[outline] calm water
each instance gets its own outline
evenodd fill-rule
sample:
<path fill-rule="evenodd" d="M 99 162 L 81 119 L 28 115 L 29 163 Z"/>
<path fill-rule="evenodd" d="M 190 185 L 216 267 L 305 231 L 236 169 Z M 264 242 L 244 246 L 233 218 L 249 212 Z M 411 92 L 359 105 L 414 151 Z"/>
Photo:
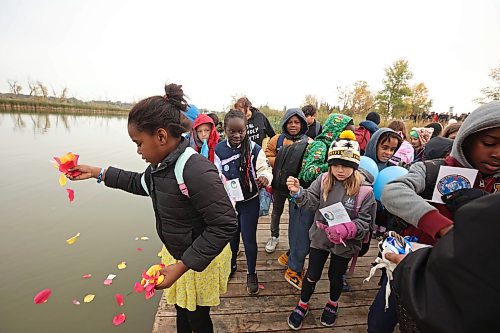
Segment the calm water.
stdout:
<path fill-rule="evenodd" d="M 80 163 L 101 166 L 114 165 L 128 170 L 143 171 L 146 165 L 136 153 L 135 145 L 129 139 L 126 127 L 126 118 L 0 113 L 0 145 L 2 154 L 0 171 L 0 333 L 21 332 L 150 332 L 159 300 L 159 293 L 149 300 L 145 300 L 143 295 L 132 293 L 134 282 L 139 281 L 142 270 L 157 262 L 160 243 L 155 230 L 154 216 L 149 199 L 98 185 L 95 180 L 67 183 L 75 192 L 75 200 L 70 204 L 65 189 L 58 185 L 59 172 L 50 164 L 51 157 L 61 155 L 69 151 L 80 154 Z M 52 288 L 52 295 L 46 304 L 35 305 L 32 298 L 44 288 Z M 126 322 L 118 327 L 113 326 L 112 317 L 123 312 L 127 317 Z M 119 307 L 114 299 L 116 292 L 125 295 L 124 307 Z M 110 287 L 102 283 L 109 273 L 118 275 Z M 82 233 L 74 245 L 67 245 L 66 240 L 78 232 Z M 83 303 L 83 297 L 87 294 L 97 295 L 92 303 Z M 117 265 L 122 261 L 127 261 L 127 269 L 118 270 Z M 149 241 L 136 241 L 134 237 L 149 236 Z M 83 274 L 93 274 L 89 280 L 82 279 Z M 79 300 L 81 305 L 72 305 L 73 298 Z"/>

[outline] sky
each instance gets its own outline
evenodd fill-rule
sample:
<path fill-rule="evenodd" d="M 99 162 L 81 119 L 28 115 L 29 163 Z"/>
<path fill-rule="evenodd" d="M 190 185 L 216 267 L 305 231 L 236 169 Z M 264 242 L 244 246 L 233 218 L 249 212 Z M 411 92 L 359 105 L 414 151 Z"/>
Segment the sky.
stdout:
<path fill-rule="evenodd" d="M 8 92 L 8 79 L 17 79 L 28 93 L 27 80 L 38 80 L 57 91 L 67 87 L 71 96 L 86 100 L 93 99 L 134 102 L 151 95 L 162 95 L 164 83 L 181 83 L 189 101 L 199 107 L 218 111 L 228 107 L 234 95 L 247 95 L 254 105 L 266 105 L 279 109 L 301 106 L 307 93 L 333 105 L 337 104 L 337 86 L 350 86 L 357 80 L 366 80 L 374 92 L 382 88 L 384 69 L 400 58 L 406 58 L 414 75 L 412 83 L 424 82 L 434 103 L 433 111 L 445 112 L 453 105 L 455 113 L 470 112 L 478 106 L 472 100 L 480 95 L 480 89 L 492 83 L 487 74 L 500 63 L 500 1 L 490 0 L 460 1 L 403 1 L 399 0 L 303 1 L 290 0 L 158 1 L 0 0 L 0 91 Z"/>

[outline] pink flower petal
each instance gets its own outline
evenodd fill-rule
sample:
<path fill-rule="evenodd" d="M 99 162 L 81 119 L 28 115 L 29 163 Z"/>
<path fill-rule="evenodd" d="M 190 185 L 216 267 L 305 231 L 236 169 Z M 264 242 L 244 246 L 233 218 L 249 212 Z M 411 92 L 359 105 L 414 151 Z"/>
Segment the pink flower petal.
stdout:
<path fill-rule="evenodd" d="M 90 274 L 86 274 L 82 276 L 83 279 L 87 279 L 91 278 L 92 275 Z"/>
<path fill-rule="evenodd" d="M 144 249 L 140 248 L 137 248 L 137 251 L 142 251 Z"/>
<path fill-rule="evenodd" d="M 71 203 L 74 199 L 74 190 L 68 188 L 67 190 L 66 188 L 66 190 L 68 194 L 68 198 Z"/>
<path fill-rule="evenodd" d="M 139 283 L 136 282 L 134 285 L 134 290 L 138 293 L 142 293 L 144 291 L 144 287 Z"/>
<path fill-rule="evenodd" d="M 75 299 L 71 302 L 75 305 L 80 305 L 80 302 L 77 300 Z"/>
<path fill-rule="evenodd" d="M 34 297 L 34 303 L 37 304 L 41 304 L 46 302 L 50 296 L 51 294 L 51 289 L 45 289 L 41 291 Z"/>
<path fill-rule="evenodd" d="M 258 288 L 264 290 L 265 288 L 264 284 L 260 284 L 259 283 Z"/>
<path fill-rule="evenodd" d="M 113 280 L 111 279 L 105 279 L 103 283 L 104 285 L 108 285 L 108 286 L 112 284 Z"/>
<path fill-rule="evenodd" d="M 113 319 L 113 324 L 116 326 L 121 325 L 124 321 L 125 323 L 126 317 L 124 313 L 123 313 L 116 315 Z"/>
<path fill-rule="evenodd" d="M 124 296 L 121 294 L 116 294 L 115 297 L 116 301 L 118 305 L 119 306 L 123 306 L 124 304 Z"/>
<path fill-rule="evenodd" d="M 150 290 L 148 291 L 146 288 L 145 297 L 146 300 L 149 299 L 154 296 L 155 290 L 153 285 L 153 288 Z"/>

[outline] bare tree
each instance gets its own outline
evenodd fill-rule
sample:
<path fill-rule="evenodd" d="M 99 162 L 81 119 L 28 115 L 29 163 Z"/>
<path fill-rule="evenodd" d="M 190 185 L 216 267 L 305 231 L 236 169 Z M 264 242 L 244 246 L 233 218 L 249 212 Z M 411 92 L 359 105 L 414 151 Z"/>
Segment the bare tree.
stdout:
<path fill-rule="evenodd" d="M 28 87 L 29 85 L 30 92 L 29 96 L 38 96 L 39 92 L 39 88 L 37 84 L 37 83 L 34 82 L 30 80 L 28 82 Z"/>
<path fill-rule="evenodd" d="M 41 81 L 37 81 L 36 83 L 39 89 L 39 90 L 44 98 L 47 98 L 48 96 L 48 90 L 47 86 L 44 85 Z"/>
<path fill-rule="evenodd" d="M 22 86 L 19 84 L 17 80 L 13 80 L 11 79 L 7 80 L 8 84 L 9 84 L 10 92 L 15 95 L 19 95 L 22 90 Z"/>

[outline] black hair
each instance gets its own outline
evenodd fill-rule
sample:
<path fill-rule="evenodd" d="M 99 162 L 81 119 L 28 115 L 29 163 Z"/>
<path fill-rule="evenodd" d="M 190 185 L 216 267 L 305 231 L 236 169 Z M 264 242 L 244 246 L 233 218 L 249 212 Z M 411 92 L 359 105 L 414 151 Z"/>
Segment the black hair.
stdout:
<path fill-rule="evenodd" d="M 317 112 L 317 108 L 310 104 L 303 107 L 302 106 L 302 110 L 305 116 L 314 116 Z"/>
<path fill-rule="evenodd" d="M 245 189 L 250 190 L 251 185 L 250 182 L 251 168 L 252 170 L 251 162 L 251 142 L 247 134 L 242 141 L 241 144 L 240 165 L 239 169 L 240 173 L 240 182 Z M 246 116 L 239 110 L 232 109 L 228 112 L 227 112 L 224 118 L 224 129 L 226 129 L 228 125 L 229 120 L 232 119 L 238 118 L 243 120 L 246 127 L 247 121 Z"/>
<path fill-rule="evenodd" d="M 383 144 L 393 138 L 397 140 L 397 148 L 398 150 L 403 141 L 403 138 L 397 133 L 393 131 L 388 131 L 381 134 L 378 140 L 377 147 L 379 143 L 380 144 Z"/>
<path fill-rule="evenodd" d="M 145 131 L 152 135 L 158 128 L 163 128 L 176 138 L 180 138 L 182 134 L 188 130 L 183 123 L 186 118 L 183 112 L 187 110 L 187 105 L 181 85 L 173 84 L 169 84 L 164 86 L 165 92 L 165 96 L 153 96 L 142 100 L 135 105 L 130 112 L 128 118 L 128 124 L 133 125 L 141 132 Z"/>
<path fill-rule="evenodd" d="M 434 130 L 431 136 L 431 138 L 433 138 L 440 135 L 443 129 L 441 124 L 439 123 L 431 123 L 427 125 L 424 127 L 429 128 L 433 128 Z"/>
<path fill-rule="evenodd" d="M 216 127 L 217 125 L 218 127 L 219 121 L 219 120 L 218 116 L 214 113 L 210 113 L 206 115 L 209 116 L 213 121 Z"/>

